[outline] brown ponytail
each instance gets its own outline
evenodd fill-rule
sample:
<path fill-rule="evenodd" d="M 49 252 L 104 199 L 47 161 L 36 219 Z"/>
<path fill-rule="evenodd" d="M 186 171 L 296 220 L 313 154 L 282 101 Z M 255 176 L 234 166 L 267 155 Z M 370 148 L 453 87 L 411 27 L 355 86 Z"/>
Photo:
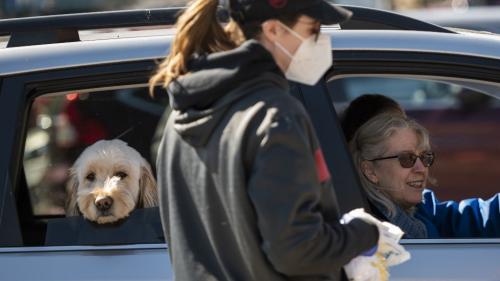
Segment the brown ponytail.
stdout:
<path fill-rule="evenodd" d="M 227 31 L 225 31 L 217 19 L 216 14 L 218 4 L 218 0 L 194 0 L 177 20 L 176 27 L 176 35 L 170 49 L 170 53 L 160 65 L 156 73 L 151 78 L 149 82 L 151 94 L 155 85 L 161 81 L 164 88 L 174 79 L 187 73 L 187 63 L 194 53 L 200 54 L 209 53 L 233 49 L 243 41 L 242 34 L 235 22 L 230 22 L 226 27 Z"/>

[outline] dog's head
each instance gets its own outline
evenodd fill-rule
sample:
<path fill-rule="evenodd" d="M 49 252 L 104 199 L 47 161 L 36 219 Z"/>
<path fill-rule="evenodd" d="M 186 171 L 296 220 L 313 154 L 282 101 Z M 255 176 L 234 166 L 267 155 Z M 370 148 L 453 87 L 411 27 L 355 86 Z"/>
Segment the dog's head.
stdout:
<path fill-rule="evenodd" d="M 152 174 L 150 166 L 144 158 L 134 149 L 121 140 L 101 140 L 86 148 L 78 158 L 70 170 L 70 179 L 67 185 L 68 196 L 66 206 L 66 216 L 82 215 L 87 219 L 101 224 L 114 222 L 128 216 L 134 208 L 153 207 L 158 205 L 158 199 L 156 182 Z"/>

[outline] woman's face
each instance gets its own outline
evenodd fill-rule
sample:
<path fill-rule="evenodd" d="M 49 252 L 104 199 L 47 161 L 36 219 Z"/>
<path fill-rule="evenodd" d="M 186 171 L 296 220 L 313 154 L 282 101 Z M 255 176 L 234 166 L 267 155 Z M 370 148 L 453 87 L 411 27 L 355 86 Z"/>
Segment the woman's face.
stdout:
<path fill-rule="evenodd" d="M 320 23 L 316 20 L 308 16 L 303 15 L 298 18 L 296 23 L 292 27 L 288 27 L 283 23 L 282 23 L 277 20 L 270 20 L 265 22 L 262 27 L 265 39 L 261 42 L 272 54 L 281 70 L 285 72 L 292 59 L 282 50 L 276 46 L 276 43 L 286 49 L 289 54 L 295 54 L 295 53 L 301 44 L 303 39 L 307 39 L 311 36 L 314 36 L 320 32 Z M 296 34 L 295 34 L 288 29 L 292 29 Z"/>
<path fill-rule="evenodd" d="M 388 195 L 394 201 L 404 209 L 412 207 L 421 202 L 422 198 L 422 193 L 428 177 L 428 168 L 423 165 L 422 160 L 418 158 L 412 168 L 403 168 L 396 157 L 390 159 L 371 161 L 365 161 L 372 174 L 370 180 L 380 186 L 380 190 Z M 408 152 L 420 155 L 425 150 L 419 147 L 419 143 L 417 135 L 413 129 L 406 128 L 397 129 L 391 137 L 385 141 L 385 147 L 388 148 L 387 152 L 379 157 L 386 157 L 398 155 L 403 152 Z"/>

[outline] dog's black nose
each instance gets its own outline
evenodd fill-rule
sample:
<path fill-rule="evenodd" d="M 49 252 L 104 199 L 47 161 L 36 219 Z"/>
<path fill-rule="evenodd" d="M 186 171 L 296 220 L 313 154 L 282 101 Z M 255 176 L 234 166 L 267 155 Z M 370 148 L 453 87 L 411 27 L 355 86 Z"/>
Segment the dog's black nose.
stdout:
<path fill-rule="evenodd" d="M 113 199 L 111 197 L 107 196 L 105 197 L 101 197 L 96 199 L 95 201 L 95 205 L 99 211 L 105 211 L 107 210 L 111 207 L 113 203 Z"/>

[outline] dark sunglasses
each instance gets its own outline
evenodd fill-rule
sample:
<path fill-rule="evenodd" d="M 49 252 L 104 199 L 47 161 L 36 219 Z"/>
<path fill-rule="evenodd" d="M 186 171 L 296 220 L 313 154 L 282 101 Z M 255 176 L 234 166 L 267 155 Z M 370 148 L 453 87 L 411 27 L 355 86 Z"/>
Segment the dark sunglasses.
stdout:
<path fill-rule="evenodd" d="M 397 158 L 400 164 L 403 168 L 411 168 L 415 165 L 417 158 L 419 158 L 424 166 L 425 167 L 429 167 L 433 164 L 435 157 L 435 156 L 434 152 L 430 151 L 425 151 L 419 155 L 409 152 L 404 152 L 394 156 L 382 157 L 369 160 L 367 161 L 376 161 L 381 160 L 392 159 Z"/>

